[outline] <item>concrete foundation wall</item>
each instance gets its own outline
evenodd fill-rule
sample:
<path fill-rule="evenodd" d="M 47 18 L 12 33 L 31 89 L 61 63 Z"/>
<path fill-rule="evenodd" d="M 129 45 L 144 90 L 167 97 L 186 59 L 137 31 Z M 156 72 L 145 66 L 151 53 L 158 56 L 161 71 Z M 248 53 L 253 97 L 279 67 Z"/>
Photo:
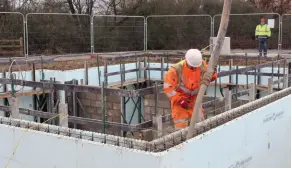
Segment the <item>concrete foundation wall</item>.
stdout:
<path fill-rule="evenodd" d="M 80 116 L 95 119 L 102 120 L 102 102 L 101 95 L 99 94 L 90 93 L 86 93 L 82 92 L 84 93 L 77 93 L 76 95 L 79 99 L 85 111 L 84 113 L 80 105 L 79 108 Z M 107 96 L 106 99 L 106 112 L 105 116 L 107 121 L 120 123 L 121 121 L 121 98 L 116 96 Z M 80 125 L 80 129 L 98 132 L 101 132 L 101 129 L 91 125 Z M 107 134 L 111 134 L 120 135 L 120 131 L 112 130 L 114 129 L 107 128 L 106 131 Z"/>

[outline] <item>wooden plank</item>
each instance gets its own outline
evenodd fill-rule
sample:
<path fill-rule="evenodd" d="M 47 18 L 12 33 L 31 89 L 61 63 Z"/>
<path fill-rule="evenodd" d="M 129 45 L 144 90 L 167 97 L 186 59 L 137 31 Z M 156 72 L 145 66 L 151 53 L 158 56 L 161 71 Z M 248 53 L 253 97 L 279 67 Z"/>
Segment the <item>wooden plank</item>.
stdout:
<path fill-rule="evenodd" d="M 36 90 L 34 91 L 24 91 L 15 93 L 16 98 L 17 97 L 22 96 L 30 96 L 35 95 L 42 94 L 43 92 L 42 90 Z M 4 93 L 0 93 L 0 99 L 7 98 L 11 97 L 11 93 L 10 92 L 6 92 Z M 48 90 L 44 90 L 44 94 L 45 93 L 47 93 L 50 91 Z"/>
<path fill-rule="evenodd" d="M 120 84 L 122 83 L 117 82 L 119 83 L 112 83 L 108 85 L 108 87 L 115 88 L 121 88 L 119 87 L 130 85 L 136 84 L 138 83 L 136 82 L 141 83 L 145 82 L 149 79 L 139 78 L 137 82 L 137 79 L 124 82 L 123 81 L 123 85 Z"/>
<path fill-rule="evenodd" d="M 0 40 L 0 42 L 20 42 L 20 40 Z"/>
<path fill-rule="evenodd" d="M 4 54 L 8 54 L 15 53 L 24 52 L 22 51 L 17 51 L 19 50 L 15 51 L 17 50 L 12 51 L 8 51 L 0 50 L 0 53 Z"/>
<path fill-rule="evenodd" d="M 0 45 L 1 48 L 21 48 L 23 46 L 19 45 Z"/>

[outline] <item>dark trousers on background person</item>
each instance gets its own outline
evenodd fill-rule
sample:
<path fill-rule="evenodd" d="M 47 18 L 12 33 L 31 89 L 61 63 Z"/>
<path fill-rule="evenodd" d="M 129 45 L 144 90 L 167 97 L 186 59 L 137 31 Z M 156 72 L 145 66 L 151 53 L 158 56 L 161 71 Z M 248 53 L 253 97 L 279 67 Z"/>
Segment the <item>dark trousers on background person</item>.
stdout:
<path fill-rule="evenodd" d="M 259 55 L 262 56 L 262 52 L 264 52 L 264 55 L 266 58 L 267 54 L 267 38 L 258 38 L 259 42 Z"/>

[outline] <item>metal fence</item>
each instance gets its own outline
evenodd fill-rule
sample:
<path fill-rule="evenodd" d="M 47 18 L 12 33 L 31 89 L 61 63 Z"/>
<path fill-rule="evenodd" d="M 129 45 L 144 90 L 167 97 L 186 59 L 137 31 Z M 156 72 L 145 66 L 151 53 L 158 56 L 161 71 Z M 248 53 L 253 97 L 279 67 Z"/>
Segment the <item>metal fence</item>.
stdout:
<path fill-rule="evenodd" d="M 140 16 L 99 15 L 94 16 L 64 13 L 30 13 L 25 16 L 20 13 L 1 12 L 0 15 L 0 56 L 5 57 L 9 57 L 24 56 L 24 54 L 31 56 L 38 55 L 74 54 L 89 53 L 132 51 L 155 50 L 183 50 L 191 48 L 204 48 L 210 44 L 209 38 L 217 35 L 220 22 L 221 14 L 215 15 L 213 18 L 209 15 L 155 15 L 146 17 Z M 259 44 L 255 39 L 255 29 L 259 22 L 260 17 L 264 17 L 267 19 L 274 19 L 274 28 L 271 29 L 273 35 L 269 40 L 268 45 L 269 49 L 279 50 L 290 49 L 291 45 L 291 14 L 281 16 L 276 13 L 252 13 L 248 14 L 231 14 L 228 28 L 226 36 L 231 38 L 231 49 L 251 49 L 256 50 Z"/>
<path fill-rule="evenodd" d="M 25 54 L 25 45 L 24 41 L 25 37 L 25 21 L 24 16 L 22 13 L 12 12 L 0 12 L 0 56 L 9 57 L 15 57 L 24 56 Z"/>
<path fill-rule="evenodd" d="M 211 26 L 212 18 L 210 15 L 154 15 L 146 17 L 146 39 L 145 45 L 147 50 L 179 50 L 193 48 L 203 48 L 209 45 L 209 39 L 212 34 L 212 24 Z"/>
<path fill-rule="evenodd" d="M 93 17 L 93 30 L 94 48 L 94 52 L 106 52 L 129 51 L 140 51 L 144 50 L 144 41 L 145 36 L 144 35 L 144 30 L 145 18 L 142 16 L 129 16 L 107 15 L 99 15 Z"/>
<path fill-rule="evenodd" d="M 289 49 L 290 51 L 291 47 L 291 14 L 286 14 L 282 16 L 282 24 L 281 39 L 281 43 L 282 49 Z"/>
<path fill-rule="evenodd" d="M 90 28 L 90 15 L 74 15 L 70 14 L 50 13 L 30 13 L 26 15 L 27 25 L 26 24 L 27 33 L 27 54 L 31 56 L 32 55 L 48 55 L 61 54 L 84 53 L 91 53 Z"/>
<path fill-rule="evenodd" d="M 257 49 L 258 47 L 258 43 L 255 39 L 255 32 L 256 26 L 260 24 L 260 18 L 263 17 L 268 20 L 269 19 L 274 19 L 274 28 L 271 28 L 271 38 L 269 39 L 268 46 L 269 49 L 274 49 L 278 50 L 280 41 L 280 15 L 276 13 L 251 13 L 249 14 L 230 14 L 230 18 L 228 28 L 226 33 L 226 37 L 230 37 L 231 41 L 230 48 L 233 49 Z M 216 36 L 218 32 L 221 18 L 221 14 L 218 14 L 213 17 L 214 25 L 214 35 Z"/>

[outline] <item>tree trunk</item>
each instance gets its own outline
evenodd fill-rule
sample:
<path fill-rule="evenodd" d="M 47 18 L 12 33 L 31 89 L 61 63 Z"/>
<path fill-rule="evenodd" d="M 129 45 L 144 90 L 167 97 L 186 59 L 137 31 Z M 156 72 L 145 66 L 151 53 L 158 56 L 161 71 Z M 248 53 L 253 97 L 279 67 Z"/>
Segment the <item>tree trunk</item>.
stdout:
<path fill-rule="evenodd" d="M 209 61 L 207 71 L 209 73 L 213 73 L 214 69 L 217 64 L 221 50 L 223 44 L 227 29 L 229 21 L 229 17 L 231 8 L 231 4 L 232 0 L 224 0 L 224 2 L 221 20 L 220 25 L 214 50 Z M 190 124 L 187 135 L 187 139 L 189 139 L 193 137 L 194 130 L 195 126 L 196 123 L 200 121 L 199 116 L 199 111 L 202 105 L 202 102 L 204 94 L 207 88 L 207 84 L 202 84 L 200 87 L 199 93 L 196 100 Z"/>
<path fill-rule="evenodd" d="M 67 2 L 69 6 L 70 12 L 73 14 L 75 14 L 75 10 L 72 0 L 67 0 Z"/>

